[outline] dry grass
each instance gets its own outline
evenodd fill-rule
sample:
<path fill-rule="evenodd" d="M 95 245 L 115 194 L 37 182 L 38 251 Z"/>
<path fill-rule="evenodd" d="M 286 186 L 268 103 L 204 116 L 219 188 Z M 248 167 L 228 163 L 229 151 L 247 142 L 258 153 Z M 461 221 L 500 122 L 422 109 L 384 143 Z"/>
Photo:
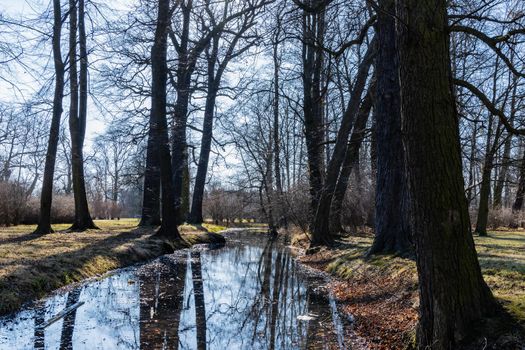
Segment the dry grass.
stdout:
<path fill-rule="evenodd" d="M 365 255 L 373 240 L 371 232 L 345 237 L 336 249 L 323 249 L 314 255 L 302 257 L 302 261 L 312 266 L 329 272 L 339 277 L 340 281 L 333 283 L 333 290 L 346 311 L 356 317 L 356 329 L 359 334 L 367 339 L 373 349 L 404 349 L 412 343 L 417 317 L 418 296 L 417 291 L 417 275 L 415 263 L 410 260 L 389 256 L 378 256 L 367 259 Z M 474 237 L 483 274 L 494 294 L 502 303 L 506 310 L 523 325 L 525 321 L 525 231 L 492 231 L 488 237 Z M 302 242 L 305 238 L 294 238 L 294 242 Z"/>
<path fill-rule="evenodd" d="M 63 231 L 70 225 L 54 225 L 55 233 L 49 235 L 37 237 L 30 234 L 36 227 L 31 225 L 24 225 L 0 229 L 0 314 L 8 313 L 17 309 L 24 302 L 36 299 L 64 285 L 90 277 L 102 274 L 110 270 L 129 265 L 156 257 L 169 251 L 170 247 L 163 241 L 150 238 L 153 230 L 137 228 L 138 219 L 123 219 L 121 220 L 99 220 L 95 223 L 101 230 L 90 230 L 80 233 L 67 233 Z M 182 234 L 188 244 L 212 242 L 213 236 L 207 235 L 206 231 L 221 231 L 223 227 L 206 224 L 202 227 L 181 227 Z M 181 248 L 185 245 L 179 243 L 171 248 Z"/>

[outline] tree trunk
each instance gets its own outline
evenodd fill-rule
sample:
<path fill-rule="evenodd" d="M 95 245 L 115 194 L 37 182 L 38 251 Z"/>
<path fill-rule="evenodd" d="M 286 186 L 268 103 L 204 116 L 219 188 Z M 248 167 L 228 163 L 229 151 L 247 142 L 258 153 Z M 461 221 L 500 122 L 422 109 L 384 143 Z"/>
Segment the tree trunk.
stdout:
<path fill-rule="evenodd" d="M 85 135 L 87 112 L 87 55 L 85 25 L 85 14 L 84 0 L 78 0 L 78 20 L 80 64 L 80 97 L 79 94 L 79 85 L 77 75 L 77 54 L 76 50 L 77 8 L 75 0 L 70 0 L 70 82 L 71 96 L 69 122 L 69 126 L 71 137 L 71 148 L 73 187 L 75 206 L 75 221 L 69 230 L 76 231 L 83 231 L 87 229 L 96 229 L 89 212 L 85 185 L 84 170 L 83 147 Z"/>
<path fill-rule="evenodd" d="M 491 174 L 493 167 L 493 159 L 494 155 L 492 154 L 491 150 L 487 150 L 487 152 L 483 166 L 482 175 L 481 185 L 479 197 L 479 202 L 478 213 L 475 232 L 482 236 L 487 236 L 487 227 L 488 221 L 489 205 Z"/>
<path fill-rule="evenodd" d="M 213 134 L 213 124 L 215 104 L 218 91 L 218 86 L 213 82 L 211 86 L 209 86 L 206 101 L 204 116 L 203 131 L 199 160 L 195 182 L 190 216 L 189 217 L 189 223 L 198 224 L 204 222 L 202 210 L 203 200 L 210 154 Z"/>
<path fill-rule="evenodd" d="M 324 159 L 323 144 L 325 135 L 322 117 L 322 109 L 321 74 L 324 63 L 322 49 L 317 46 L 322 46 L 324 35 L 324 26 L 325 16 L 324 9 L 320 9 L 319 13 L 310 14 L 305 11 L 303 14 L 303 46 L 302 50 L 303 66 L 303 101 L 305 137 L 307 155 L 309 182 L 311 221 L 309 225 L 313 229 L 315 213 L 318 205 L 319 196 L 322 190 L 324 179 L 325 163 Z"/>
<path fill-rule="evenodd" d="M 61 48 L 60 44 L 62 24 L 61 5 L 59 0 L 53 0 L 54 13 L 53 36 L 52 42 L 55 73 L 55 89 L 54 93 L 52 117 L 46 156 L 43 181 L 40 202 L 40 213 L 38 225 L 34 233 L 37 234 L 45 234 L 53 232 L 51 225 L 51 210 L 53 190 L 53 183 L 60 128 L 60 122 L 63 108 L 62 103 L 64 92 L 64 65 L 61 54 Z"/>
<path fill-rule="evenodd" d="M 395 19 L 391 15 L 395 10 L 395 0 L 383 0 L 379 2 L 382 9 L 379 13 L 376 27 L 378 38 L 378 52 L 375 65 L 377 80 L 377 89 L 375 96 L 376 129 L 375 127 L 377 163 L 375 202 L 375 218 L 374 222 L 375 238 L 369 254 L 378 254 L 382 253 L 395 254 L 403 256 L 412 256 L 414 251 L 412 243 L 409 221 L 406 178 L 401 129 L 400 89 L 398 72 L 399 64 L 397 57 Z"/>
<path fill-rule="evenodd" d="M 187 143 L 186 135 L 188 111 L 190 96 L 191 79 L 195 66 L 194 59 L 188 50 L 190 17 L 192 6 L 191 0 L 182 6 L 183 20 L 183 25 L 178 53 L 179 59 L 176 75 L 177 75 L 176 87 L 177 98 L 174 109 L 172 132 L 172 150 L 171 159 L 173 171 L 174 193 L 174 199 L 177 223 L 182 223 L 187 215 L 182 208 L 182 200 L 184 181 L 184 174 L 187 163 Z"/>
<path fill-rule="evenodd" d="M 512 211 L 515 213 L 519 213 L 522 209 L 525 195 L 525 150 L 521 161 L 521 162 L 519 178 L 518 183 L 518 188 L 516 194 L 515 200 L 512 207 Z"/>
<path fill-rule="evenodd" d="M 494 190 L 494 194 L 493 207 L 496 209 L 501 209 L 503 202 L 503 189 L 507 181 L 509 173 L 509 164 L 511 160 L 510 156 L 512 144 L 512 134 L 508 134 L 505 141 L 502 159 L 502 164 L 500 173 Z M 517 111 L 517 95 L 518 77 L 514 75 L 512 79 L 513 84 L 509 118 L 509 122 L 512 123 Z"/>
<path fill-rule="evenodd" d="M 349 136 L 357 114 L 367 79 L 370 66 L 371 66 L 376 49 L 376 41 L 372 40 L 365 56 L 359 67 L 348 105 L 343 117 L 336 141 L 328 167 L 325 182 L 319 198 L 317 209 L 315 213 L 314 225 L 312 230 L 311 245 L 313 246 L 331 242 L 329 223 L 330 209 L 335 189 L 347 148 Z"/>
<path fill-rule="evenodd" d="M 201 224 L 204 220 L 202 210 L 203 200 L 211 146 L 213 135 L 213 124 L 215 104 L 220 85 L 221 76 L 219 71 L 217 77 L 215 73 L 215 69 L 218 53 L 219 38 L 217 35 L 212 42 L 212 49 L 208 57 L 208 87 L 204 115 L 203 128 L 199 160 L 193 194 L 191 210 L 189 217 L 189 222 L 195 224 Z"/>
<path fill-rule="evenodd" d="M 279 41 L 281 26 L 280 18 L 278 21 L 275 36 L 275 41 L 273 44 L 273 50 L 272 55 L 274 68 L 273 97 L 273 148 L 274 170 L 276 189 L 274 196 L 275 205 L 274 210 L 277 220 L 276 224 L 278 227 L 282 225 L 286 226 L 286 221 L 284 207 L 283 188 L 282 184 L 281 165 L 281 158 L 280 121 L 279 110 L 280 106 L 279 102 L 280 96 L 279 90 L 280 86 L 279 75 L 280 64 L 279 49 Z"/>
<path fill-rule="evenodd" d="M 398 34 L 403 142 L 408 173 L 408 185 L 411 202 L 411 226 L 414 232 L 420 296 L 420 319 L 417 334 L 417 342 L 420 349 L 446 350 L 458 348 L 472 328 L 473 323 L 497 310 L 497 305 L 482 276 L 470 230 L 470 221 L 464 190 L 457 115 L 452 86 L 446 4 L 446 0 L 397 0 Z"/>
<path fill-rule="evenodd" d="M 362 103 L 355 122 L 349 144 L 346 153 L 344 162 L 342 166 L 335 190 L 331 206 L 329 223 L 330 225 L 330 233 L 335 235 L 336 234 L 344 231 L 342 223 L 342 206 L 347 190 L 351 173 L 356 163 L 355 161 L 360 150 L 362 142 L 365 136 L 366 126 L 370 113 L 372 105 L 372 95 L 370 90 L 375 88 L 371 86 Z"/>
<path fill-rule="evenodd" d="M 170 153 L 167 121 L 166 112 L 166 88 L 168 71 L 167 62 L 167 32 L 171 16 L 169 0 L 159 0 L 157 22 L 154 44 L 151 51 L 152 73 L 152 82 L 151 113 L 150 117 L 155 128 L 157 141 L 158 139 L 158 151 L 161 179 L 162 201 L 162 220 L 161 225 L 156 235 L 176 240 L 181 239 L 177 226 L 172 167 Z"/>
<path fill-rule="evenodd" d="M 152 118 L 150 118 L 149 125 L 148 138 L 146 156 L 146 166 L 144 176 L 144 183 L 141 222 L 140 220 L 139 226 L 157 226 L 161 224 L 160 213 L 160 195 L 161 191 L 160 182 L 160 159 L 158 155 L 159 144 L 156 136 L 155 125 Z"/>

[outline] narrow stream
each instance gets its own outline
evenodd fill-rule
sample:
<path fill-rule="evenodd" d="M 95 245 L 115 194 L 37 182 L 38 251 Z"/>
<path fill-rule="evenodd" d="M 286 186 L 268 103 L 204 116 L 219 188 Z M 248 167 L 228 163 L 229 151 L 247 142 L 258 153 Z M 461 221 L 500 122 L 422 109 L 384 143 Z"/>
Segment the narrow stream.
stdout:
<path fill-rule="evenodd" d="M 321 282 L 321 278 L 304 270 L 294 260 L 288 249 L 284 245 L 261 234 L 242 232 L 228 233 L 226 246 L 216 249 L 201 247 L 164 256 L 142 266 L 119 270 L 103 279 L 90 281 L 68 291 L 60 291 L 51 297 L 8 318 L 0 319 L 0 349 L 220 349 L 346 349 L 345 330 L 333 301 L 323 296 L 316 290 Z M 63 310 L 72 310 L 64 316 L 56 318 Z"/>

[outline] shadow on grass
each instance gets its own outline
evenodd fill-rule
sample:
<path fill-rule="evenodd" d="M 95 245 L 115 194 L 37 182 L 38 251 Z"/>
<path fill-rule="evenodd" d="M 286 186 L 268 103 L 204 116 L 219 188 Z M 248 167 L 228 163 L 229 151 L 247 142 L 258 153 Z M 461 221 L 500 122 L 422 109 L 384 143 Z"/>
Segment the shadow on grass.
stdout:
<path fill-rule="evenodd" d="M 224 239 L 221 235 L 210 233 L 195 233 L 183 235 L 184 241 L 161 239 L 154 236 L 154 228 L 144 228 L 140 227 L 130 231 L 121 232 L 85 245 L 78 249 L 33 259 L 21 259 L 20 264 L 14 270 L 0 279 L 0 316 L 14 311 L 20 307 L 22 303 L 40 298 L 46 294 L 70 283 L 79 281 L 118 268 L 149 260 L 176 250 L 188 247 L 194 244 L 209 243 L 224 243 Z M 83 233 L 63 233 L 68 236 L 73 235 L 82 238 Z M 103 236 L 103 232 L 97 232 L 97 237 Z M 62 243 L 58 240 L 54 245 Z M 83 236 L 88 240 L 88 236 Z"/>
<path fill-rule="evenodd" d="M 23 261 L 24 265 L 19 266 L 13 271 L 0 280 L 0 315 L 14 311 L 24 302 L 38 298 L 60 287 L 116 268 L 125 266 L 156 257 L 168 252 L 166 246 L 163 241 L 155 239 L 137 240 L 142 237 L 151 235 L 154 231 L 141 229 L 136 229 L 131 231 L 119 233 L 74 250 L 30 260 Z M 128 242 L 132 242 L 126 249 L 115 250 Z M 82 233 L 68 233 L 68 235 L 82 235 Z"/>
<path fill-rule="evenodd" d="M 506 236 L 500 236 L 488 233 L 490 234 L 487 236 L 476 236 L 477 239 L 480 240 L 480 243 L 484 244 L 483 240 L 485 239 L 489 240 L 494 239 L 492 240 L 507 241 L 512 241 L 521 243 L 525 245 L 525 233 L 523 234 L 523 238 L 510 237 Z"/>

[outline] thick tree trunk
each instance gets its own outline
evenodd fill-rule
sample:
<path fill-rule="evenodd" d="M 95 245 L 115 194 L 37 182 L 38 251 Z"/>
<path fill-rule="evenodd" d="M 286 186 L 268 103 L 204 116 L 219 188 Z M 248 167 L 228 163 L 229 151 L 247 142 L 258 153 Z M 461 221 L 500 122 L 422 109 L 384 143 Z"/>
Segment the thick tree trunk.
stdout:
<path fill-rule="evenodd" d="M 406 152 L 405 156 L 408 172 L 408 184 L 411 202 L 411 225 L 415 239 L 420 296 L 420 318 L 417 336 L 418 348 L 423 349 L 444 350 L 459 348 L 466 335 L 471 332 L 473 323 L 495 311 L 497 304 L 482 277 L 470 229 L 469 213 L 464 191 L 457 115 L 452 87 L 446 5 L 446 0 L 397 0 L 398 34 L 398 47 L 399 51 L 403 142 Z"/>
<path fill-rule="evenodd" d="M 325 16 L 324 9 L 320 9 L 319 13 L 311 14 L 303 12 L 303 50 L 302 54 L 303 64 L 303 101 L 305 138 L 307 155 L 309 182 L 311 221 L 309 225 L 312 230 L 314 223 L 315 212 L 318 206 L 319 197 L 323 187 L 325 167 L 323 143 L 325 135 L 322 113 L 321 73 L 324 65 L 323 52 L 321 48 L 324 37 L 324 28 Z"/>
<path fill-rule="evenodd" d="M 379 2 L 382 9 L 378 14 L 376 29 L 378 38 L 378 52 L 375 65 L 377 80 L 377 90 L 375 94 L 375 102 L 376 128 L 375 126 L 377 165 L 376 174 L 375 211 L 374 227 L 375 231 L 375 238 L 369 254 L 389 253 L 404 256 L 410 256 L 414 254 L 409 223 L 407 189 L 401 129 L 400 87 L 399 83 L 398 70 L 399 63 L 397 57 L 395 18 L 390 14 L 395 12 L 395 0 L 383 0 Z"/>
<path fill-rule="evenodd" d="M 187 141 L 186 134 L 189 102 L 191 95 L 190 89 L 191 85 L 191 77 L 195 68 L 195 59 L 188 50 L 190 17 L 192 6 L 191 0 L 182 6 L 183 20 L 180 43 L 178 51 L 179 59 L 176 75 L 177 79 L 175 89 L 176 87 L 177 98 L 174 109 L 172 132 L 172 149 L 171 160 L 173 172 L 174 192 L 174 199 L 177 223 L 182 223 L 188 214 L 182 208 L 182 200 L 184 181 L 184 174 L 187 163 Z"/>
<path fill-rule="evenodd" d="M 80 87 L 77 76 L 77 60 L 76 47 L 77 11 L 76 0 L 70 0 L 70 76 L 71 96 L 69 122 L 69 126 L 71 137 L 72 167 L 73 187 L 75 206 L 75 221 L 69 230 L 78 231 L 83 231 L 87 229 L 96 229 L 89 212 L 85 183 L 84 172 L 83 146 L 84 142 L 87 116 L 87 70 L 88 66 L 87 59 L 86 36 L 85 29 L 84 0 L 78 0 L 78 18 L 80 65 Z"/>
<path fill-rule="evenodd" d="M 148 138 L 146 156 L 146 166 L 144 176 L 144 183 L 141 222 L 140 220 L 139 226 L 157 226 L 161 224 L 160 213 L 160 195 L 161 191 L 160 184 L 160 160 L 158 154 L 159 143 L 156 137 L 155 125 L 152 118 L 150 118 L 149 125 Z"/>
<path fill-rule="evenodd" d="M 157 233 L 158 236 L 166 237 L 172 239 L 181 239 L 177 226 L 172 167 L 170 153 L 167 121 L 166 112 L 166 88 L 168 71 L 167 62 L 167 32 L 171 16 L 170 11 L 170 0 L 159 0 L 158 7 L 157 25 L 155 33 L 155 40 L 151 51 L 152 73 L 152 82 L 151 113 L 150 117 L 155 128 L 156 133 L 155 136 L 158 141 L 158 152 L 161 178 L 162 200 L 162 220 L 161 225 Z"/>
<path fill-rule="evenodd" d="M 345 157 L 337 183 L 334 194 L 331 206 L 329 223 L 330 225 L 330 233 L 334 235 L 344 231 L 342 223 L 342 206 L 347 190 L 351 173 L 356 163 L 355 161 L 360 151 L 362 142 L 365 136 L 366 126 L 370 113 L 372 105 L 372 94 L 370 90 L 375 88 L 372 85 L 361 104 L 361 106 L 357 116 Z"/>
<path fill-rule="evenodd" d="M 358 113 L 362 95 L 365 88 L 369 70 L 376 50 L 376 42 L 374 39 L 369 47 L 367 52 L 360 65 L 358 71 L 349 102 L 339 129 L 336 141 L 328 167 L 325 182 L 319 198 L 318 205 L 315 214 L 314 225 L 312 230 L 311 245 L 313 246 L 331 242 L 329 226 L 330 209 L 335 189 L 345 155 L 348 145 L 348 139 Z"/>
<path fill-rule="evenodd" d="M 60 122 L 63 109 L 62 104 L 64 93 L 64 65 L 61 54 L 61 48 L 60 44 L 62 24 L 61 5 L 59 0 L 53 0 L 54 15 L 53 34 L 52 42 L 55 73 L 55 89 L 54 93 L 52 117 L 46 156 L 43 181 L 40 202 L 40 212 L 38 225 L 34 233 L 37 234 L 46 234 L 52 232 L 51 223 L 51 211 L 55 165 L 60 131 Z"/>

